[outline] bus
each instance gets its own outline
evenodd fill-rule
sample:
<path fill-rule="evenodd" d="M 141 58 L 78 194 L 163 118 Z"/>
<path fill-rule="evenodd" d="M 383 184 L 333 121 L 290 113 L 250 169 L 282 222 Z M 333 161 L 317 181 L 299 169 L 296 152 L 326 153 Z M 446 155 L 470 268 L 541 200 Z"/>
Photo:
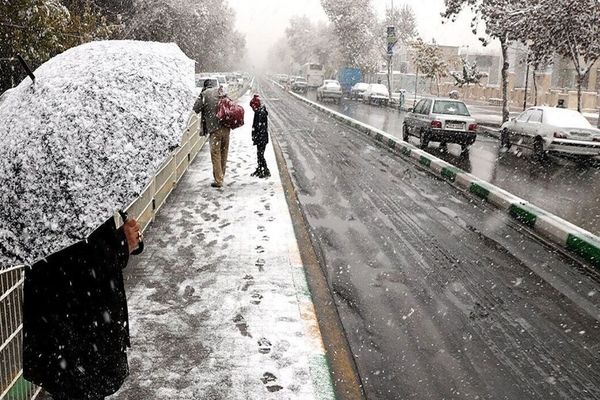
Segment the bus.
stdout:
<path fill-rule="evenodd" d="M 313 88 L 317 88 L 323 84 L 324 76 L 324 69 L 321 64 L 313 63 L 308 63 L 303 65 L 302 70 L 303 75 L 305 76 L 308 84 L 308 87 Z"/>

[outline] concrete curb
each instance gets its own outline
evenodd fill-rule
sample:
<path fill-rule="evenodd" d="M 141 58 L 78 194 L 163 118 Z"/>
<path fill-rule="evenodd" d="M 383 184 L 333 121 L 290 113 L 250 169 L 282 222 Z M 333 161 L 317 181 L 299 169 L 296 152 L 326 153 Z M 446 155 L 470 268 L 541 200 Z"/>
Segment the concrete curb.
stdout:
<path fill-rule="evenodd" d="M 482 199 L 508 214 L 512 219 L 531 229 L 544 238 L 558 245 L 566 251 L 583 259 L 598 270 L 600 270 L 600 237 L 593 234 L 518 197 L 496 186 L 484 181 L 426 152 L 383 131 L 362 123 L 307 99 L 294 93 L 289 93 L 311 106 L 356 129 L 386 146 L 392 151 L 411 159 L 417 164 L 441 178 L 450 182 L 462 190 Z"/>

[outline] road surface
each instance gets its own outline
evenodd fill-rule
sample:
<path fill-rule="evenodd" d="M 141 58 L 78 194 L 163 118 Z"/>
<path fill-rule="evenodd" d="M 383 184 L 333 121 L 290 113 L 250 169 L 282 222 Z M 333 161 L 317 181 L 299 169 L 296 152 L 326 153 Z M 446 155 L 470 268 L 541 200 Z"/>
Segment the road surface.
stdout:
<path fill-rule="evenodd" d="M 372 142 L 354 130 L 305 105 L 266 81 L 261 81 L 260 90 L 269 110 L 271 132 L 280 144 L 303 210 L 314 236 L 368 399 L 575 399 L 600 398 L 600 285 L 574 262 L 534 237 L 487 204 L 470 197 Z"/>
<path fill-rule="evenodd" d="M 462 156 L 458 145 L 449 145 L 447 151 L 438 148 L 437 143 L 431 144 L 427 151 L 436 156 L 484 180 L 496 185 L 596 234 L 600 234 L 600 165 L 584 165 L 553 157 L 550 161 L 542 164 L 533 162 L 528 154 L 521 154 L 516 146 L 508 153 L 499 153 L 499 141 L 495 138 L 484 135 L 479 135 L 476 143 L 472 146 L 468 157 Z M 371 106 L 355 101 L 344 99 L 340 105 L 329 102 L 321 104 L 400 138 L 405 113 L 383 107 Z M 478 108 L 469 107 L 476 117 L 486 111 Z M 411 143 L 418 145 L 418 138 L 411 137 Z M 314 101 L 314 92 L 309 92 L 307 97 Z"/>

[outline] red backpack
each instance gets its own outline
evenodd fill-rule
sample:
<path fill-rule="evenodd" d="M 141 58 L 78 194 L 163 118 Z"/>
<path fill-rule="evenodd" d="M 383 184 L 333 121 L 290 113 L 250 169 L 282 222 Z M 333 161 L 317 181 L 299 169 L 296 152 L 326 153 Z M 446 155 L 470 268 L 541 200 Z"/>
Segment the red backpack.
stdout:
<path fill-rule="evenodd" d="M 225 96 L 220 99 L 217 107 L 217 111 L 216 116 L 219 120 L 223 126 L 231 129 L 235 129 L 240 127 L 244 125 L 244 111 L 243 107 L 237 104 L 227 97 Z"/>

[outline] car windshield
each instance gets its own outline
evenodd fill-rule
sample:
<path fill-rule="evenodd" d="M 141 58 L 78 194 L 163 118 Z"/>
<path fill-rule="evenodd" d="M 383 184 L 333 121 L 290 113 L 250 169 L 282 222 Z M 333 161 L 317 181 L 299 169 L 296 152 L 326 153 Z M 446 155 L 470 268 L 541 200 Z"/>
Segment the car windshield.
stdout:
<path fill-rule="evenodd" d="M 588 120 L 580 113 L 573 110 L 555 108 L 553 109 L 545 109 L 543 112 L 543 119 L 546 124 L 564 128 L 571 128 L 592 129 L 593 127 Z"/>
<path fill-rule="evenodd" d="M 357 83 L 354 87 L 355 90 L 363 90 L 363 91 L 367 89 L 369 85 L 366 83 Z"/>
<path fill-rule="evenodd" d="M 226 79 L 222 76 L 218 76 L 217 79 L 219 83 L 220 84 L 224 84 L 226 83 Z"/>
<path fill-rule="evenodd" d="M 327 80 L 323 83 L 327 86 L 340 86 L 340 83 L 338 81 L 334 80 Z"/>
<path fill-rule="evenodd" d="M 443 100 L 436 100 L 433 107 L 432 113 L 437 114 L 451 115 L 464 116 L 471 116 L 466 106 L 463 102 Z"/>

